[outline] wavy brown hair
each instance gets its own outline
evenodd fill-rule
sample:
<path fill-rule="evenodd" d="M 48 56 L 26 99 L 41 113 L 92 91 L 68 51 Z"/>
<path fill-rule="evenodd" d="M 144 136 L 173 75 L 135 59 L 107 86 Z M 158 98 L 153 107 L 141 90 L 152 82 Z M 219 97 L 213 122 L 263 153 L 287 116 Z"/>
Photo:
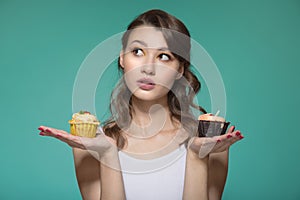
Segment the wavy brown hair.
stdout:
<path fill-rule="evenodd" d="M 198 125 L 197 120 L 192 113 L 191 108 L 195 108 L 199 110 L 203 113 L 206 113 L 205 109 L 200 106 L 194 104 L 193 101 L 196 93 L 200 91 L 201 85 L 198 79 L 190 69 L 190 51 L 191 47 L 189 31 L 183 23 L 175 17 L 161 10 L 150 10 L 140 15 L 131 22 L 128 27 L 122 38 L 122 42 L 123 50 L 125 50 L 130 33 L 129 31 L 144 25 L 156 28 L 162 32 L 170 50 L 174 56 L 184 68 L 183 77 L 175 82 L 172 88 L 168 93 L 168 104 L 172 121 L 176 120 L 181 123 L 184 129 L 192 136 L 197 135 L 197 129 Z M 116 140 L 118 148 L 122 149 L 126 142 L 126 138 L 121 133 L 121 129 L 129 126 L 131 122 L 132 116 L 131 92 L 126 85 L 123 78 L 122 78 L 117 86 L 112 93 L 111 98 L 110 110 L 112 115 L 110 119 L 105 122 L 103 129 L 106 135 L 111 137 Z M 122 69 L 120 65 L 120 57 L 119 60 L 119 69 Z"/>

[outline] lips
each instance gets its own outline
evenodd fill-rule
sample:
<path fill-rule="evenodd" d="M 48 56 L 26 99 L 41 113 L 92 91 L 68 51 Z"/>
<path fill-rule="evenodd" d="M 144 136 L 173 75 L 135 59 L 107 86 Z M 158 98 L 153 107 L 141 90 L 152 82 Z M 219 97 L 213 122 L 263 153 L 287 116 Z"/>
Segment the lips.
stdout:
<path fill-rule="evenodd" d="M 156 85 L 154 81 L 152 79 L 146 78 L 142 78 L 141 80 L 140 78 L 137 82 L 139 88 L 145 90 L 150 90 L 154 89 L 155 85 Z"/>

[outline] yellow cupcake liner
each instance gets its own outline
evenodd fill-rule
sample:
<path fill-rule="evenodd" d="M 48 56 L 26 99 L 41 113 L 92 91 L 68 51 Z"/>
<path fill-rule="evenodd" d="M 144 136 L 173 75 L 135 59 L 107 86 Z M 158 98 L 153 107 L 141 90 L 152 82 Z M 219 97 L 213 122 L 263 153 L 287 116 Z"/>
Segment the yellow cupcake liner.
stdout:
<path fill-rule="evenodd" d="M 99 125 L 99 123 L 75 123 L 69 122 L 70 124 L 70 132 L 71 134 L 76 136 L 87 137 L 92 138 L 96 136 L 96 132 Z"/>

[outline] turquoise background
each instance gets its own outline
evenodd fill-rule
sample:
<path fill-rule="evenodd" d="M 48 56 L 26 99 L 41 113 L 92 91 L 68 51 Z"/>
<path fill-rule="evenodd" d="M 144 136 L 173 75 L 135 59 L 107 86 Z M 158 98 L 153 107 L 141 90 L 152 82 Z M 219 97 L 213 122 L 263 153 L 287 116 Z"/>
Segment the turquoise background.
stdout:
<path fill-rule="evenodd" d="M 246 199 L 300 199 L 299 180 L 300 176 L 299 143 L 300 138 L 298 128 L 300 95 L 299 88 L 300 5 L 299 0 L 210 1 L 148 0 L 113 1 L 79 0 L 72 1 L 60 0 L 44 1 L 30 0 L 26 1 L 0 0 L 0 49 L 1 133 L 0 148 L 1 152 L 0 177 L 0 199 L 81 199 L 75 176 L 71 149 L 65 144 L 52 138 L 40 137 L 37 129 L 39 125 L 46 125 L 68 130 L 67 120 L 72 116 L 72 90 L 77 71 L 84 59 L 93 48 L 107 38 L 124 30 L 130 21 L 139 14 L 151 8 L 159 8 L 167 11 L 179 18 L 187 25 L 194 39 L 204 47 L 216 63 L 223 77 L 227 95 L 227 119 L 245 134 L 245 139 L 231 148 L 229 174 L 223 200 Z M 113 83 L 109 83 L 110 87 L 99 85 L 96 97 L 98 117 L 103 120 L 108 111 L 106 103 Z M 203 91 L 198 97 L 204 107 L 209 108 L 210 104 L 206 86 L 203 83 Z M 107 73 L 107 80 L 116 75 L 116 70 L 112 68 Z"/>

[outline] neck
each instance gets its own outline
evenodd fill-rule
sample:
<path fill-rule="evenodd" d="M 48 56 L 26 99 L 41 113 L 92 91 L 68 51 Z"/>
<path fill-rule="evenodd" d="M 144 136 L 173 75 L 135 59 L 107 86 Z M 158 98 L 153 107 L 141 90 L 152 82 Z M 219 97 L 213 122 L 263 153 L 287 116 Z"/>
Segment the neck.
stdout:
<path fill-rule="evenodd" d="M 143 138 L 151 137 L 160 132 L 165 131 L 171 130 L 176 128 L 170 116 L 170 112 L 167 100 L 167 96 L 161 98 L 153 101 L 145 101 L 137 98 L 133 96 L 132 99 L 132 114 L 133 120 L 130 127 L 128 131 L 132 134 L 136 136 L 145 137 Z"/>
<path fill-rule="evenodd" d="M 151 101 L 145 101 L 137 98 L 133 96 L 132 99 L 133 117 L 138 124 L 141 125 L 147 124 L 150 122 L 151 118 L 151 116 L 156 116 L 157 114 L 161 114 L 162 111 L 169 113 L 169 108 L 167 102 L 167 97 L 162 97 L 162 98 Z"/>

